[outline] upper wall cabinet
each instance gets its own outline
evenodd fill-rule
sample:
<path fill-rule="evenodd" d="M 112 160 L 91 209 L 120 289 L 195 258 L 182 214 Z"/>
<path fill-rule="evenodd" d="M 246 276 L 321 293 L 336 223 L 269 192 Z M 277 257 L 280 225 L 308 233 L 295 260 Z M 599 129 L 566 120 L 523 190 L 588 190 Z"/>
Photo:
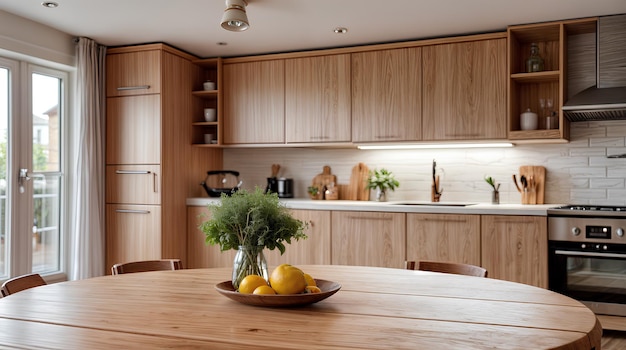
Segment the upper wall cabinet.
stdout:
<path fill-rule="evenodd" d="M 421 48 L 417 47 L 361 52 L 352 54 L 352 142 L 413 141 L 421 140 L 422 130 L 422 77 Z"/>
<path fill-rule="evenodd" d="M 569 138 L 569 121 L 564 117 L 561 107 L 568 97 L 568 79 L 572 78 L 574 84 L 569 84 L 574 89 L 579 90 L 589 85 L 587 76 L 591 78 L 591 84 L 595 86 L 595 44 L 596 18 L 513 26 L 508 28 L 508 53 L 509 99 L 508 104 L 509 126 L 508 139 L 518 142 L 526 141 L 533 142 L 567 142 Z M 538 115 L 536 126 L 522 125 L 520 115 L 528 110 Z M 543 64 L 534 69 L 527 64 L 534 46 Z"/>
<path fill-rule="evenodd" d="M 269 144 L 285 142 L 285 61 L 282 59 L 223 64 L 224 81 L 223 92 L 224 109 L 223 113 L 224 119 L 224 144 Z"/>
<path fill-rule="evenodd" d="M 506 139 L 507 135 L 506 110 L 506 40 L 503 35 L 499 38 L 435 45 L 423 47 L 423 140 L 430 141 L 455 140 L 483 140 Z"/>
<path fill-rule="evenodd" d="M 123 54 L 107 55 L 106 60 L 107 72 L 106 87 L 107 97 L 149 94 L 159 94 L 161 91 L 161 51 L 157 50 L 142 50 L 135 52 L 131 52 Z"/>
<path fill-rule="evenodd" d="M 351 138 L 350 87 L 350 54 L 345 54 L 286 59 L 285 64 L 285 109 L 286 143 L 294 143 L 349 142 Z"/>

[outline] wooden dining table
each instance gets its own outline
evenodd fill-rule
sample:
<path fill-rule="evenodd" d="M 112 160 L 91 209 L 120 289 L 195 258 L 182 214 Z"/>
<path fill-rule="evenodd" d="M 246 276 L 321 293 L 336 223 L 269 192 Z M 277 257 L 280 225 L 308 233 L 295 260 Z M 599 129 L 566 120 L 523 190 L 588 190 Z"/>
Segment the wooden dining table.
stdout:
<path fill-rule="evenodd" d="M 317 303 L 296 307 L 265 307 L 246 305 L 230 299 L 219 293 L 215 287 L 218 283 L 230 280 L 231 268 L 193 269 L 125 274 L 51 284 L 22 291 L 0 299 L 0 348 L 47 349 L 159 349 L 163 348 L 244 349 L 552 349 L 600 349 L 602 329 L 593 312 L 579 302 L 563 295 L 528 285 L 487 278 L 377 267 L 324 265 L 304 265 L 299 268 L 317 278 L 339 283 L 342 287 L 337 293 Z"/>

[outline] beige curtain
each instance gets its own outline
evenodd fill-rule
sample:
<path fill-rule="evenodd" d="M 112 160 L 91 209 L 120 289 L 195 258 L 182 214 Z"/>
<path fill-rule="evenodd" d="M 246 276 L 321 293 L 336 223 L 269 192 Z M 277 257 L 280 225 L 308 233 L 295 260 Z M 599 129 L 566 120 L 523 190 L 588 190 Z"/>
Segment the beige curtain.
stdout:
<path fill-rule="evenodd" d="M 75 151 L 75 163 L 73 175 L 72 197 L 73 201 L 71 245 L 70 250 L 70 262 L 68 266 L 68 278 L 74 280 L 103 275 L 105 268 L 104 264 L 105 240 L 104 224 L 105 220 L 105 200 L 104 195 L 105 165 L 105 63 L 106 47 L 98 44 L 93 40 L 80 37 L 77 41 L 77 65 L 75 99 L 75 117 L 74 129 L 76 134 Z"/>

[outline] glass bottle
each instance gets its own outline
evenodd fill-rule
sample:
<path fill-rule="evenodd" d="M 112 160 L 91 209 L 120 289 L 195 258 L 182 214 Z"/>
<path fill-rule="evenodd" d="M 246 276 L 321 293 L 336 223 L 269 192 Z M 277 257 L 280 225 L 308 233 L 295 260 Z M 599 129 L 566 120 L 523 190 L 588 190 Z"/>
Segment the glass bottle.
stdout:
<path fill-rule="evenodd" d="M 538 45 L 532 42 L 530 50 L 530 56 L 526 62 L 526 68 L 528 73 L 533 72 L 538 72 L 543 71 L 544 67 L 544 60 L 540 57 Z"/>

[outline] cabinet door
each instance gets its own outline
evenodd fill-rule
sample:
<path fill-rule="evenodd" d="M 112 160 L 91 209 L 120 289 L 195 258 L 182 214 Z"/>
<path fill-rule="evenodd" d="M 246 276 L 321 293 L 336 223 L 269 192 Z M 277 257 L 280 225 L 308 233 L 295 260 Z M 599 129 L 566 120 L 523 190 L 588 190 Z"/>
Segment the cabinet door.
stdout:
<path fill-rule="evenodd" d="M 353 265 L 403 268 L 405 259 L 406 228 L 405 213 L 332 211 L 332 231 L 331 260 L 334 265 Z"/>
<path fill-rule="evenodd" d="M 210 218 L 210 212 L 206 206 L 187 206 L 187 257 L 186 268 L 200 268 L 223 267 L 232 267 L 236 251 L 237 250 L 221 251 L 219 245 L 208 245 L 205 240 L 206 236 L 199 228 L 200 224 Z"/>
<path fill-rule="evenodd" d="M 284 263 L 295 265 L 314 264 L 327 265 L 331 263 L 331 254 L 330 250 L 331 244 L 331 216 L 330 211 L 306 210 L 291 210 L 293 217 L 309 223 L 309 229 L 305 232 L 309 238 L 302 240 L 294 241 L 290 244 L 286 245 L 286 250 L 284 254 L 280 256 L 280 251 L 276 249 L 272 251 L 266 250 L 263 252 L 267 260 L 270 274 L 273 268 Z"/>
<path fill-rule="evenodd" d="M 284 60 L 272 60 L 227 64 L 223 66 L 224 80 L 223 98 L 224 102 L 224 144 L 250 144 L 285 143 L 285 115 L 284 106 L 285 96 L 284 73 Z"/>
<path fill-rule="evenodd" d="M 507 135 L 506 92 L 506 39 L 484 40 L 428 46 L 423 48 L 424 96 L 423 107 L 423 140 L 474 140 L 505 139 Z"/>
<path fill-rule="evenodd" d="M 159 164 L 161 152 L 161 130 L 160 95 L 144 95 L 138 96 L 107 98 L 106 164 Z"/>
<path fill-rule="evenodd" d="M 533 285 L 544 288 L 548 287 L 547 273 L 548 269 L 547 262 L 548 252 L 547 217 L 525 216 L 504 216 L 482 215 L 481 222 L 482 266 L 488 270 L 489 277 Z"/>
<path fill-rule="evenodd" d="M 161 174 L 159 165 L 110 165 L 106 167 L 106 203 L 127 204 L 160 204 L 161 200 Z"/>
<path fill-rule="evenodd" d="M 123 96 L 147 94 L 157 94 L 161 92 L 161 75 L 160 71 L 161 63 L 161 50 L 149 50 L 147 51 L 142 51 L 114 54 L 110 54 L 106 56 L 106 87 L 107 97 L 116 96 Z"/>
<path fill-rule="evenodd" d="M 422 97 L 421 48 L 404 48 L 400 49 L 373 51 L 352 54 L 352 142 L 403 141 L 416 141 L 421 139 L 422 131 Z"/>
<path fill-rule="evenodd" d="M 161 206 L 111 204 L 107 204 L 106 209 L 106 272 L 110 274 L 110 269 L 114 263 L 118 263 L 142 260 L 161 259 L 161 230 L 160 226 L 161 216 Z"/>
<path fill-rule="evenodd" d="M 351 121 L 350 106 L 351 102 L 350 79 L 350 54 L 343 54 L 289 59 L 285 61 L 285 93 L 286 141 L 294 143 L 343 142 L 349 142 L 351 138 Z"/>
<path fill-rule="evenodd" d="M 465 263 L 480 266 L 480 215 L 421 214 L 407 213 L 407 260 L 415 261 L 426 260 Z"/>

